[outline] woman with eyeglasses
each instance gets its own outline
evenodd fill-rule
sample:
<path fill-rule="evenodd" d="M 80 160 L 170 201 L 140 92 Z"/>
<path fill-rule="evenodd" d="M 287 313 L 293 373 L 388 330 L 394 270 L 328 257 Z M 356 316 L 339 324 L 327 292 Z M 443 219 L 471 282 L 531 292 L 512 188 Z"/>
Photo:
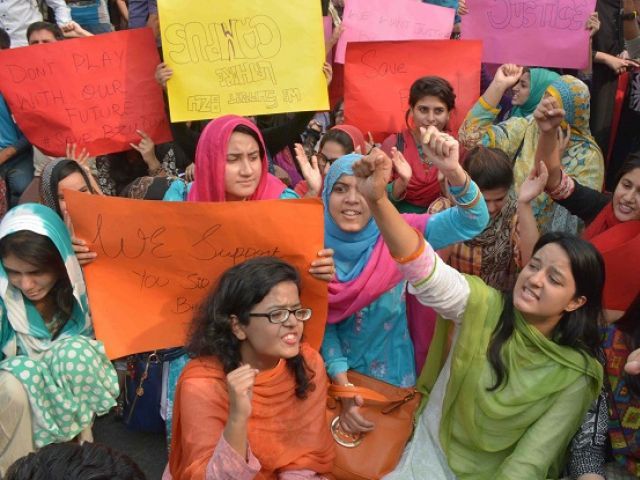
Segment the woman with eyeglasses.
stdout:
<path fill-rule="evenodd" d="M 363 134 L 357 127 L 345 124 L 341 124 L 333 127 L 323 136 L 319 144 L 318 153 L 311 158 L 315 167 L 316 164 L 324 179 L 332 163 L 342 156 L 352 153 L 358 153 L 365 154 L 368 150 Z M 308 181 L 304 180 L 296 184 L 295 192 L 302 197 L 307 196 L 319 196 L 321 192 L 322 182 L 318 182 L 317 191 L 310 187 Z M 295 149 L 296 153 L 296 157 L 302 171 L 309 170 L 311 165 L 303 147 L 301 144 L 296 144 Z"/>
<path fill-rule="evenodd" d="M 181 375 L 176 393 L 170 460 L 162 479 L 250 478 L 289 480 L 319 479 L 331 471 L 334 455 L 333 441 L 325 422 L 325 409 L 328 385 L 321 356 L 303 341 L 304 323 L 311 318 L 312 311 L 302 305 L 300 298 L 300 276 L 296 269 L 287 263 L 274 257 L 260 257 L 233 267 L 223 274 L 217 286 L 203 302 L 193 321 L 188 348 L 192 358 Z"/>

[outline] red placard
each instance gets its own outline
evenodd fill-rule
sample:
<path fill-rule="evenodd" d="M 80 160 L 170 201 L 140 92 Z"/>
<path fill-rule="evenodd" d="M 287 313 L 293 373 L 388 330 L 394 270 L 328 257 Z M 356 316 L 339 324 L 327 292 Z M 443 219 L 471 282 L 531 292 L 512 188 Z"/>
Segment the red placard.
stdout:
<path fill-rule="evenodd" d="M 172 139 L 165 112 L 161 88 L 154 80 L 155 68 L 160 61 L 151 29 L 134 29 L 89 37 L 0 51 L 0 89 L 22 131 L 30 142 L 49 155 L 64 157 L 67 143 L 75 143 L 86 148 L 91 156 L 129 150 L 131 142 L 138 143 L 141 139 L 135 130 L 143 130 L 158 144 Z"/>
<path fill-rule="evenodd" d="M 455 132 L 469 110 L 480 96 L 480 66 L 483 46 L 480 41 L 434 40 L 419 41 L 349 43 L 347 50 L 345 69 L 345 123 L 356 125 L 364 132 L 371 131 L 378 142 L 388 134 L 401 131 L 405 126 L 405 114 L 408 108 L 409 91 L 412 83 L 418 78 L 429 75 L 441 76 L 451 83 L 456 94 L 456 108 L 452 113 L 449 127 Z"/>

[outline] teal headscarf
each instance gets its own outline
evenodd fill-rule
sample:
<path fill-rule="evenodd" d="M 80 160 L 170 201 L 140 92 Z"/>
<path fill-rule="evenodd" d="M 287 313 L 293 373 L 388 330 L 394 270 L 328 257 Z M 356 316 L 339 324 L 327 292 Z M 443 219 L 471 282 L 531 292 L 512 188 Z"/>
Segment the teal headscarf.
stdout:
<path fill-rule="evenodd" d="M 530 93 L 528 99 L 523 105 L 515 106 L 511 111 L 511 117 L 526 117 L 532 114 L 541 100 L 547 88 L 556 80 L 561 77 L 559 74 L 550 70 L 541 68 L 529 68 L 530 76 Z"/>
<path fill-rule="evenodd" d="M 39 204 L 24 204 L 14 208 L 7 213 L 0 224 L 0 239 L 19 231 L 27 230 L 45 236 L 51 240 L 59 252 L 67 271 L 75 300 L 71 316 L 58 335 L 57 339 L 75 335 L 93 335 L 85 284 L 80 266 L 74 253 L 68 230 L 60 217 L 51 209 Z M 0 262 L 0 296 L 2 311 L 2 317 L 0 321 L 0 358 L 13 356 L 20 353 L 37 359 L 52 346 L 52 337 L 43 320 L 31 302 L 25 299 L 21 291 L 10 284 L 6 271 Z"/>

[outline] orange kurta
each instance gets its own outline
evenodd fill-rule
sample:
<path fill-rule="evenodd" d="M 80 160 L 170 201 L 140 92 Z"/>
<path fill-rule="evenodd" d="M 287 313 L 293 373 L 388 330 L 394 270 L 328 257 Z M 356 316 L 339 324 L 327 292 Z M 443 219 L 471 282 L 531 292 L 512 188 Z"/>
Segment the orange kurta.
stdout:
<path fill-rule="evenodd" d="M 274 369 L 257 374 L 252 397 L 252 411 L 248 426 L 248 445 L 262 467 L 255 479 L 266 480 L 275 480 L 279 471 L 309 469 L 322 474 L 331 472 L 334 458 L 334 443 L 325 420 L 326 403 L 328 382 L 323 361 L 319 354 L 306 344 L 302 344 L 301 353 L 313 375 L 314 391 L 309 391 L 306 399 L 298 399 L 295 395 L 295 378 L 283 360 Z M 173 478 L 184 480 L 202 480 L 215 448 L 225 427 L 229 411 L 229 402 L 225 374 L 219 361 L 214 357 L 202 357 L 189 362 L 180 377 L 175 396 L 173 428 L 169 468 Z"/>

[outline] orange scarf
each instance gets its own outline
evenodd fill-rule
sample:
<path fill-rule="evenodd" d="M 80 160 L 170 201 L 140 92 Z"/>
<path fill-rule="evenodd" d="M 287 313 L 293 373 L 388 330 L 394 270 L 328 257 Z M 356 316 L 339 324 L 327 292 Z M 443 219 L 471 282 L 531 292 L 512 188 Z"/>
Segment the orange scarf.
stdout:
<path fill-rule="evenodd" d="M 625 311 L 638 294 L 640 290 L 640 276 L 637 272 L 640 268 L 640 221 L 636 220 L 624 222 L 620 222 L 615 216 L 611 201 L 583 232 L 583 237 L 594 245 L 603 257 L 605 264 L 605 285 L 603 295 L 603 302 L 606 309 Z"/>
<path fill-rule="evenodd" d="M 248 444 L 252 452 L 261 464 L 261 470 L 255 478 L 259 480 L 277 480 L 277 472 L 308 469 L 321 474 L 331 472 L 334 458 L 334 443 L 325 420 L 328 383 L 323 362 L 319 354 L 306 344 L 302 344 L 301 352 L 310 370 L 315 373 L 313 380 L 315 387 L 303 401 L 295 397 L 295 379 L 282 360 L 274 369 L 258 373 L 253 390 L 252 411 L 248 427 Z M 182 373 L 176 390 L 171 450 L 169 465 L 172 478 L 183 480 L 204 480 L 206 469 L 225 426 L 229 411 L 229 404 L 225 373 L 216 357 L 200 357 L 189 362 Z"/>

